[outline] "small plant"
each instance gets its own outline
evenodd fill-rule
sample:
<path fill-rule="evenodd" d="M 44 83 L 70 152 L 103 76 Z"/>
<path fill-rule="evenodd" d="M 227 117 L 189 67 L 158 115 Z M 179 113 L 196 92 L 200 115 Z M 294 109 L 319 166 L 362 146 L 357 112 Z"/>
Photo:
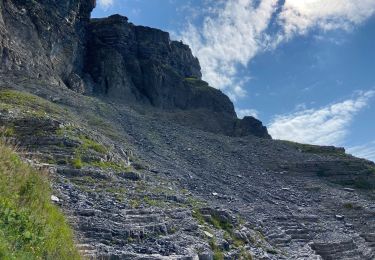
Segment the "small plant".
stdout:
<path fill-rule="evenodd" d="M 215 239 L 213 238 L 212 238 L 209 243 L 212 251 L 213 251 L 213 259 L 216 260 L 224 260 L 224 255 L 222 251 L 218 245 L 217 244 Z"/>
<path fill-rule="evenodd" d="M 192 211 L 192 215 L 197 221 L 200 225 L 204 225 L 205 223 L 205 219 L 203 215 L 201 213 L 199 209 L 195 209 L 193 210 Z"/>
<path fill-rule="evenodd" d="M 132 199 L 132 201 L 131 199 L 129 203 L 131 207 L 132 208 L 139 208 L 140 206 L 140 201 L 136 199 Z"/>
<path fill-rule="evenodd" d="M 254 259 L 252 255 L 252 254 L 245 250 L 245 248 L 241 248 L 241 251 L 239 255 L 239 260 L 252 260 Z"/>
<path fill-rule="evenodd" d="M 144 202 L 150 206 L 159 207 L 161 206 L 161 203 L 158 201 L 150 198 L 146 196 L 145 196 L 143 200 L 144 200 Z"/>
<path fill-rule="evenodd" d="M 16 133 L 14 127 L 4 127 L 0 128 L 0 137 L 4 137 L 7 138 L 15 136 Z"/>
<path fill-rule="evenodd" d="M 72 166 L 77 169 L 82 169 L 83 167 L 83 163 L 80 157 L 78 156 L 76 156 L 72 161 Z"/>

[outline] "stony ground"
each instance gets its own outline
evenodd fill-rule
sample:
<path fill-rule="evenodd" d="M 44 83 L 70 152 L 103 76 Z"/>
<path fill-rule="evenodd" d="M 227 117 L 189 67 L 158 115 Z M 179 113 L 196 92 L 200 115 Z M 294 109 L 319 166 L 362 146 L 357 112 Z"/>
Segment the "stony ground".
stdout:
<path fill-rule="evenodd" d="M 118 104 L 79 95 L 67 90 L 59 90 L 42 82 L 18 82 L 14 79 L 1 79 L 4 86 L 37 94 L 40 98 L 2 89 L 0 96 L 0 123 L 3 134 L 7 139 L 19 144 L 21 154 L 37 167 L 48 169 L 51 173 L 57 203 L 64 209 L 76 231 L 78 246 L 84 256 L 95 259 L 375 259 L 375 221 L 374 164 L 346 155 L 339 149 L 307 146 L 279 141 L 260 139 L 255 137 L 235 138 L 205 132 L 188 126 L 174 123 L 177 114 Z"/>

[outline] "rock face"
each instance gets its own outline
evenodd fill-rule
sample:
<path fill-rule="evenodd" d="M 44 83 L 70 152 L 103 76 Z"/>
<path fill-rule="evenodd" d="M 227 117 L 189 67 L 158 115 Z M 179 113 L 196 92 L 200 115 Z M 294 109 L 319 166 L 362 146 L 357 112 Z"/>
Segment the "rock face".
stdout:
<path fill-rule="evenodd" d="M 132 25 L 127 18 L 119 15 L 114 15 L 103 19 L 93 19 L 88 29 L 88 48 L 85 64 L 86 71 L 93 80 L 93 93 L 102 95 L 125 102 L 142 102 L 160 108 L 170 110 L 190 110 L 199 109 L 208 111 L 210 119 L 205 119 L 197 114 L 188 122 L 193 126 L 195 121 L 199 121 L 199 126 L 205 130 L 237 136 L 255 135 L 259 137 L 270 138 L 266 128 L 258 120 L 249 117 L 244 120 L 237 120 L 233 105 L 229 98 L 220 91 L 211 87 L 205 82 L 201 80 L 201 70 L 198 59 L 193 56 L 189 47 L 181 42 L 171 41 L 168 33 L 152 28 Z"/>
<path fill-rule="evenodd" d="M 232 103 L 226 95 L 201 80 L 202 75 L 198 59 L 193 56 L 189 47 L 181 42 L 171 41 L 168 33 L 155 29 L 131 24 L 126 17 L 115 15 L 102 19 L 90 19 L 90 14 L 95 5 L 95 0 L 86 1 L 78 0 L 60 1 L 54 0 L 32 1 L 8 1 L 0 0 L 0 75 L 13 75 L 17 78 L 26 77 L 47 81 L 51 84 L 69 88 L 77 92 L 102 96 L 121 103 L 135 103 L 170 111 L 182 110 L 187 111 L 202 110 L 210 119 L 210 123 L 198 113 L 193 116 L 195 121 L 200 121 L 200 128 L 207 130 L 235 136 L 253 135 L 270 138 L 265 127 L 253 127 L 260 122 L 253 120 L 238 121 Z"/>
<path fill-rule="evenodd" d="M 85 47 L 85 26 L 89 22 L 90 14 L 95 5 L 95 0 L 82 1 L 80 0 L 69 0 L 65 1 L 53 0 L 29 1 L 18 0 L 16 1 L 0 0 L 0 55 L 1 73 L 9 73 L 36 78 L 43 78 L 56 83 L 65 83 L 66 85 L 79 91 L 83 89 L 83 83 L 80 76 L 83 64 L 83 55 Z"/>
<path fill-rule="evenodd" d="M 129 101 L 142 101 L 163 109 L 185 109 L 204 108 L 234 116 L 233 106 L 229 99 L 219 91 L 208 86 L 208 84 L 200 80 L 201 76 L 199 61 L 193 56 L 189 47 L 180 42 L 171 41 L 168 33 L 156 29 L 140 26 L 136 26 L 128 22 L 128 18 L 118 15 L 102 19 L 92 19 L 89 28 L 89 43 L 85 68 L 94 81 L 94 93 L 105 95 L 117 99 Z"/>

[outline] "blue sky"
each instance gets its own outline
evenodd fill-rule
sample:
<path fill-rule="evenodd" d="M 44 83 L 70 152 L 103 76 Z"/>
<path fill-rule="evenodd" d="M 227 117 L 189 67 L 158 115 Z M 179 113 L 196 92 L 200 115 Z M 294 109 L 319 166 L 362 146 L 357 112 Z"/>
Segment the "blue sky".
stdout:
<path fill-rule="evenodd" d="M 144 25 L 158 28 L 170 32 L 173 39 L 182 40 L 190 45 L 194 54 L 200 59 L 204 78 L 212 86 L 220 89 L 229 95 L 234 103 L 239 116 L 254 115 L 264 122 L 274 138 L 324 145 L 344 146 L 351 153 L 375 161 L 375 0 L 185 0 L 100 0 L 92 16 L 102 17 L 117 13 L 127 16 L 134 24 Z"/>

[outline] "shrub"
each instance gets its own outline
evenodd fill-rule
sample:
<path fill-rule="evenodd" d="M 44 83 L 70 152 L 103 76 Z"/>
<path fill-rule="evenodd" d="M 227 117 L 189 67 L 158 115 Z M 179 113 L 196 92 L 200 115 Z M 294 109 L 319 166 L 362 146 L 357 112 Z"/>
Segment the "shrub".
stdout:
<path fill-rule="evenodd" d="M 82 169 L 83 165 L 83 163 L 80 157 L 78 156 L 76 156 L 72 161 L 72 166 L 77 169 Z"/>

